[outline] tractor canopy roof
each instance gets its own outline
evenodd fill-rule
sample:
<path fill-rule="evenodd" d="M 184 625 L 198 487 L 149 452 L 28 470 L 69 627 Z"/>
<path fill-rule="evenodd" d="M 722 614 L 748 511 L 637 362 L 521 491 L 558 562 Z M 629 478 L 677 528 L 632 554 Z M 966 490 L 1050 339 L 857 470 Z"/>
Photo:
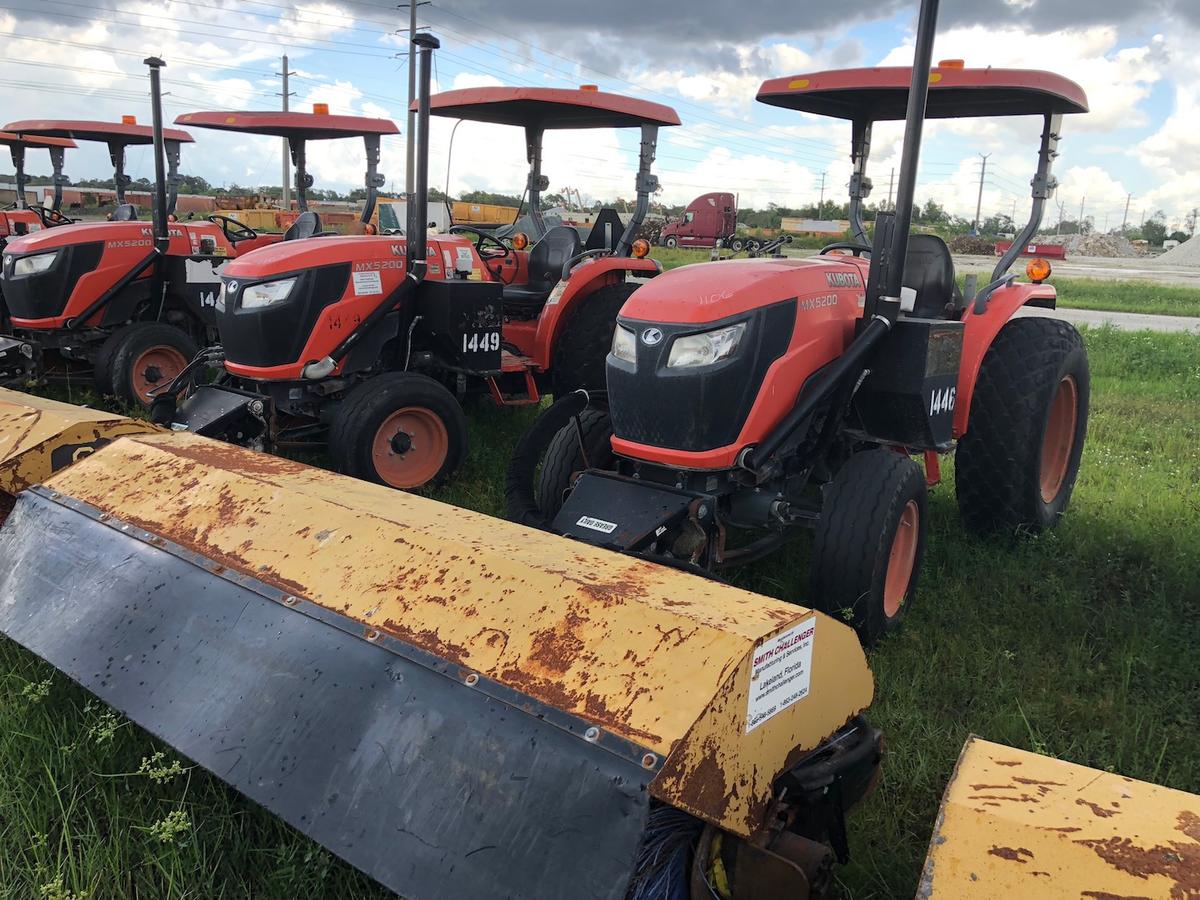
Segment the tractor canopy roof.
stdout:
<path fill-rule="evenodd" d="M 447 91 L 430 97 L 431 114 L 475 121 L 544 129 L 567 129 L 635 127 L 645 124 L 662 125 L 680 125 L 680 118 L 670 106 L 586 88 L 576 89 L 521 87 L 481 87 Z"/>
<path fill-rule="evenodd" d="M 1088 111 L 1086 94 L 1078 84 L 1057 74 L 1038 70 L 985 68 L 965 68 L 960 65 L 940 64 L 931 71 L 926 112 L 927 119 L 946 118 L 1083 113 Z M 905 119 L 912 67 L 877 67 L 829 71 L 771 79 L 761 85 L 756 98 L 766 104 L 826 116 L 852 120 L 901 120 Z"/>
<path fill-rule="evenodd" d="M 2 130 L 26 136 L 72 138 L 78 140 L 127 145 L 150 145 L 153 141 L 153 130 L 151 126 L 134 123 L 79 120 L 24 120 L 6 124 Z M 178 129 L 164 128 L 163 135 L 165 140 L 186 143 L 193 142 L 193 138 L 186 132 Z"/>
<path fill-rule="evenodd" d="M 12 147 L 41 148 L 59 147 L 68 148 L 77 148 L 76 142 L 69 138 L 43 137 L 28 135 L 22 135 L 5 131 L 0 131 L 0 145 Z"/>
<path fill-rule="evenodd" d="M 200 111 L 181 115 L 174 121 L 178 124 L 220 130 L 282 137 L 290 139 L 319 140 L 375 135 L 399 134 L 399 128 L 389 119 L 310 112 L 254 111 Z"/>

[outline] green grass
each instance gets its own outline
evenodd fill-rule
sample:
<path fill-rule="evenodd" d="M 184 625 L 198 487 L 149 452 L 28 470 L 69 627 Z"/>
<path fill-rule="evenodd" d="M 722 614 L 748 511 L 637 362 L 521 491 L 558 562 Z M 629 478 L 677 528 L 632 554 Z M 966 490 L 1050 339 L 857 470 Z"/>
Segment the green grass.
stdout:
<path fill-rule="evenodd" d="M 912 897 L 942 789 L 968 733 L 1186 790 L 1200 790 L 1200 680 L 1195 676 L 1200 623 L 1200 337 L 1105 331 L 1086 333 L 1094 380 L 1088 443 L 1072 507 L 1057 530 L 1037 537 L 981 540 L 965 535 L 956 514 L 952 478 L 932 492 L 929 540 L 921 592 L 903 629 L 870 654 L 879 689 L 870 716 L 886 733 L 888 751 L 881 788 L 850 820 L 853 862 L 840 873 L 847 897 Z M 388 896 L 380 888 L 106 708 L 6 639 L 0 641 L 0 898 L 123 898 L 368 898 Z M 471 410 L 474 446 L 462 475 L 439 498 L 494 514 L 500 512 L 503 467 L 513 443 L 534 413 L 478 406 Z M 804 543 L 737 576 L 738 583 L 802 603 Z"/>
<path fill-rule="evenodd" d="M 1058 305 L 1063 308 L 1165 315 L 1200 317 L 1200 286 L 1194 288 L 1146 281 L 1124 281 L 1084 278 L 1066 278 L 1055 276 L 1049 280 L 1058 290 Z M 650 255 L 661 262 L 665 270 L 691 263 L 710 261 L 710 251 L 655 248 Z M 1022 264 L 1014 269 L 1024 281 Z"/>

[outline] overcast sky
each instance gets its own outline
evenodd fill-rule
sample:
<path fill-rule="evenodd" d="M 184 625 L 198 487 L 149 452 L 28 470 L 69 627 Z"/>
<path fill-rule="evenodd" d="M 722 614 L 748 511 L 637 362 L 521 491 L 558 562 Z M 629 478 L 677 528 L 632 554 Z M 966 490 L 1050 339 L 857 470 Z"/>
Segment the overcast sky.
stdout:
<path fill-rule="evenodd" d="M 763 78 L 848 66 L 909 63 L 916 6 L 912 0 L 878 0 L 857 6 L 792 0 L 657 2 L 613 0 L 600 4 L 537 0 L 505 5 L 479 0 L 437 0 L 420 8 L 420 21 L 443 40 L 435 71 L 441 89 L 492 84 L 571 86 L 588 83 L 675 106 L 684 127 L 663 129 L 657 166 L 665 202 L 684 202 L 706 190 L 735 190 L 745 206 L 814 203 L 824 181 L 826 197 L 845 197 L 849 126 L 755 104 L 754 95 Z M 396 29 L 407 25 L 407 13 L 382 0 L 289 4 L 281 0 L 92 0 L 8 0 L 0 9 L 5 117 L 149 118 L 143 57 L 154 53 L 166 59 L 167 118 L 196 109 L 277 108 L 281 53 L 290 54 L 294 109 L 325 101 L 333 111 L 390 117 L 403 124 L 407 74 Z M 1200 200 L 1200 0 L 944 0 L 935 58 L 964 58 L 968 64 L 1049 68 L 1078 81 L 1090 96 L 1091 114 L 1067 118 L 1058 162 L 1059 196 L 1068 218 L 1077 217 L 1081 202 L 1100 228 L 1120 226 L 1128 195 L 1131 224 L 1161 208 L 1173 224 Z M 973 215 L 981 154 L 989 153 L 983 212 L 1026 214 L 1039 122 L 1019 119 L 936 123 L 926 132 L 918 200 L 936 199 L 961 215 Z M 544 167 L 554 191 L 570 186 L 597 200 L 631 195 L 637 142 L 633 133 L 575 132 L 548 136 Z M 457 130 L 449 174 L 451 194 L 474 188 L 519 193 L 524 183 L 523 139 L 516 130 L 466 123 Z M 279 183 L 279 142 L 194 130 L 195 144 L 185 149 L 183 169 L 218 183 Z M 316 184 L 344 189 L 362 184 L 362 145 L 344 140 L 309 150 Z M 877 199 L 886 196 L 889 174 L 898 162 L 899 127 L 878 128 L 871 165 Z M 67 174 L 80 178 L 109 174 L 104 148 L 91 147 L 68 156 Z M 433 136 L 430 183 L 445 187 L 450 122 L 438 121 Z M 394 185 L 403 185 L 404 149 L 401 137 L 385 139 L 382 169 Z M 154 175 L 148 152 L 133 150 L 128 167 L 134 177 Z M 49 171 L 39 158 L 31 170 Z"/>

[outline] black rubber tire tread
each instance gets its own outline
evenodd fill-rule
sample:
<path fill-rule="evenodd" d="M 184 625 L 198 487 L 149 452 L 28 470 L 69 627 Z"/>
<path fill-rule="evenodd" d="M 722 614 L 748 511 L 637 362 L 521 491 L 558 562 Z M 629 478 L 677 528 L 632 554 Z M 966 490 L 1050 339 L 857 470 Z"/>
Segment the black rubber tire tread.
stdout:
<path fill-rule="evenodd" d="M 579 429 L 573 420 L 555 434 L 544 457 L 540 474 L 537 498 L 540 511 L 547 521 L 551 521 L 561 508 L 571 484 L 572 476 L 586 468 L 613 469 L 615 457 L 611 447 L 612 427 L 608 413 L 597 409 L 586 409 L 579 415 Z M 582 430 L 582 453 L 579 435 Z"/>
<path fill-rule="evenodd" d="M 822 512 L 817 526 L 810 567 L 808 600 L 819 610 L 852 625 L 864 646 L 870 646 L 897 627 L 916 597 L 927 529 L 926 486 L 923 469 L 912 459 L 890 449 L 878 448 L 855 453 L 838 471 L 833 480 L 824 488 Z M 884 611 L 883 592 L 892 542 L 903 510 L 911 499 L 916 501 L 919 515 L 919 537 L 908 592 L 896 615 L 889 618 Z"/>
<path fill-rule="evenodd" d="M 180 328 L 162 322 L 137 322 L 122 327 L 106 340 L 97 358 L 95 370 L 95 380 L 97 388 L 131 406 L 139 406 L 147 410 L 150 405 L 134 393 L 130 379 L 133 364 L 137 357 L 152 347 L 166 345 L 178 350 L 189 363 L 200 352 L 194 340 Z"/>
<path fill-rule="evenodd" d="M 505 516 L 511 521 L 544 530 L 549 523 L 541 513 L 535 494 L 535 484 L 537 469 L 554 437 L 574 416 L 587 408 L 590 399 L 585 394 L 576 392 L 559 397 L 547 408 L 539 414 L 518 440 L 510 458 L 505 477 Z"/>
<path fill-rule="evenodd" d="M 676 249 L 678 246 L 678 239 L 673 236 L 668 236 L 664 241 L 664 246 L 669 249 Z"/>
<path fill-rule="evenodd" d="M 422 374 L 402 372 L 380 374 L 358 385 L 337 405 L 329 430 L 328 452 L 337 472 L 387 486 L 376 470 L 372 461 L 371 447 L 376 433 L 385 418 L 396 410 L 410 406 L 422 407 L 434 412 L 447 428 L 448 452 L 442 467 L 428 484 L 442 484 L 455 472 L 466 458 L 469 440 L 468 423 L 463 409 L 453 394 L 439 382 Z"/>
<path fill-rule="evenodd" d="M 1002 328 L 984 358 L 973 395 L 967 430 L 958 444 L 955 457 L 955 489 L 960 513 L 968 529 L 981 534 L 1019 530 L 1036 531 L 1055 525 L 1067 507 L 1078 471 L 1086 433 L 1090 388 L 1090 377 L 1086 348 L 1078 331 L 1071 324 L 1054 318 L 1031 317 L 1011 320 Z M 1074 375 L 1078 391 L 1078 411 L 1074 444 L 1063 484 L 1055 500 L 1048 504 L 1041 499 L 1040 482 L 1041 449 L 1053 396 L 1061 380 L 1068 374 Z"/>
<path fill-rule="evenodd" d="M 557 340 L 552 355 L 552 368 L 555 396 L 560 397 L 574 390 L 603 391 L 606 387 L 606 358 L 611 349 L 617 316 L 627 300 L 640 285 L 627 282 L 619 282 L 599 288 L 589 296 L 575 300 L 580 305 L 570 315 Z"/>

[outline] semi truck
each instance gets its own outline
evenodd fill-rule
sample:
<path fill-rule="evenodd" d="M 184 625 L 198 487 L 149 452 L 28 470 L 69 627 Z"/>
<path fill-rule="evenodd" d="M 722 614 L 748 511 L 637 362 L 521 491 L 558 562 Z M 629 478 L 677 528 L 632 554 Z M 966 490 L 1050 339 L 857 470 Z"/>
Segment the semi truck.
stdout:
<path fill-rule="evenodd" d="M 725 192 L 710 192 L 696 198 L 688 204 L 680 218 L 668 222 L 659 233 L 659 244 L 670 248 L 681 247 L 712 248 L 719 239 L 723 245 L 735 250 L 743 249 L 742 239 L 736 235 L 737 200 L 734 194 Z"/>

